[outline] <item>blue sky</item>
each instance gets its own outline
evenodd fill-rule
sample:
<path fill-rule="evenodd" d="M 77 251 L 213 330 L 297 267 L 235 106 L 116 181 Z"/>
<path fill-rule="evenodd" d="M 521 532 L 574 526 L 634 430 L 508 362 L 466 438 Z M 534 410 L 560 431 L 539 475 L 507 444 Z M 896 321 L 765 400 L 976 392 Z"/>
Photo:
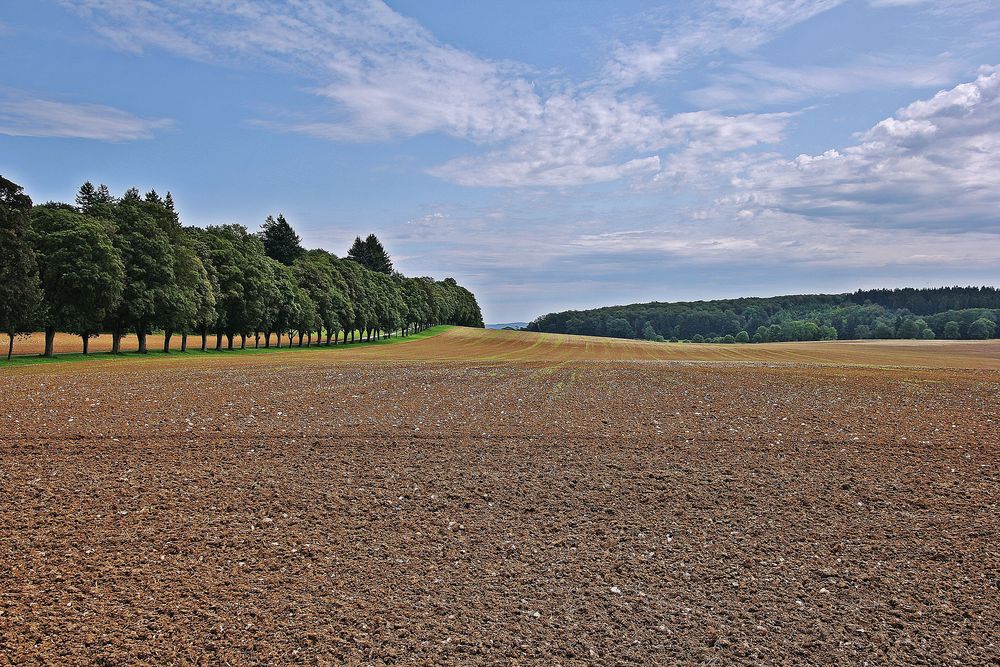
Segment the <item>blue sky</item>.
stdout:
<path fill-rule="evenodd" d="M 548 311 L 641 301 L 763 295 L 906 285 L 997 284 L 1000 245 L 1000 3 L 988 0 L 721 0 L 698 2 L 375 2 L 170 0 L 12 0 L 0 16 L 0 57 L 7 64 L 0 79 L 0 173 L 21 184 L 36 201 L 69 200 L 83 180 L 172 192 L 186 224 L 239 222 L 255 230 L 266 215 L 282 211 L 309 245 L 343 254 L 356 234 L 378 233 L 405 274 L 455 277 L 478 293 L 487 321 L 529 320 Z"/>

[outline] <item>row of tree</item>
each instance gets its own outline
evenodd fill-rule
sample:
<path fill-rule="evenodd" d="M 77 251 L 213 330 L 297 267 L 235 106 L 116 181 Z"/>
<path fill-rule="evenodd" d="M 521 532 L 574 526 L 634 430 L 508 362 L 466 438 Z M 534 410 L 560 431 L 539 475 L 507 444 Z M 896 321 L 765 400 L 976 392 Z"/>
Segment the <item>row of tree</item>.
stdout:
<path fill-rule="evenodd" d="M 992 287 L 944 287 L 931 289 L 868 290 L 836 295 L 795 295 L 778 297 L 666 303 L 658 302 L 554 313 L 540 317 L 528 325 L 527 330 L 654 340 L 682 340 L 723 343 L 887 338 L 930 339 L 986 339 L 996 337 L 1000 320 L 1000 291 Z"/>
<path fill-rule="evenodd" d="M 389 255 L 374 234 L 356 241 L 344 260 L 322 249 L 306 250 L 284 216 L 268 217 L 257 235 L 241 225 L 229 224 L 204 228 L 182 226 L 169 193 L 162 198 L 153 190 L 143 196 L 134 188 L 115 198 L 104 185 L 83 184 L 74 204 L 51 203 L 35 206 L 19 186 L 0 176 L 0 329 L 10 337 L 9 358 L 15 336 L 45 330 L 45 356 L 52 356 L 56 331 L 80 335 L 84 354 L 90 339 L 105 331 L 111 333 L 113 353 L 120 352 L 122 336 L 133 331 L 138 337 L 138 352 L 147 352 L 146 335 L 155 330 L 164 332 L 164 351 L 169 351 L 173 335 L 181 335 L 181 349 L 186 351 L 188 335 L 199 335 L 201 350 L 207 349 L 211 335 L 216 349 L 246 347 L 249 337 L 255 346 L 281 345 L 284 335 L 290 344 L 333 344 L 360 336 L 369 339 L 398 332 L 404 335 L 439 323 L 483 327 L 481 312 L 474 295 L 451 279 L 408 278 L 393 270 Z"/>

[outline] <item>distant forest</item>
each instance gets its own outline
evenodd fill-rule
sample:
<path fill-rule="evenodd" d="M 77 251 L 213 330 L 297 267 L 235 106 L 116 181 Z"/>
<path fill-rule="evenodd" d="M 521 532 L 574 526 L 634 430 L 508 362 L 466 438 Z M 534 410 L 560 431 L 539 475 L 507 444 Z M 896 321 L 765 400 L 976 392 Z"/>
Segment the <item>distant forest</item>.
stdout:
<path fill-rule="evenodd" d="M 122 337 L 129 331 L 138 335 L 138 352 L 147 352 L 146 335 L 155 330 L 164 332 L 164 351 L 169 353 L 171 336 L 179 335 L 186 351 L 188 334 L 199 335 L 203 351 L 213 336 L 215 349 L 245 347 L 249 337 L 255 346 L 281 345 L 283 335 L 299 345 L 328 344 L 365 337 L 410 333 L 439 323 L 483 327 L 482 313 L 474 295 L 451 278 L 406 277 L 393 269 L 391 259 L 375 235 L 356 239 L 343 260 L 323 249 L 303 249 L 298 235 L 282 215 L 268 216 L 257 234 L 236 223 L 203 228 L 182 226 L 169 191 L 163 198 L 154 189 L 141 196 L 135 187 L 115 198 L 104 185 L 83 184 L 73 204 L 52 202 L 35 206 L 20 186 L 0 176 L 0 331 L 10 336 L 9 359 L 15 336 L 45 331 L 45 356 L 52 356 L 56 331 L 79 335 L 84 354 L 90 338 L 110 332 L 114 352 L 119 352 Z"/>
<path fill-rule="evenodd" d="M 913 288 L 862 290 L 849 294 L 785 296 L 671 303 L 657 302 L 546 314 L 530 323 L 526 330 L 636 339 L 726 343 L 829 340 L 840 339 L 987 339 L 996 337 L 1000 311 L 1000 291 L 993 287 L 943 287 L 926 289 Z"/>

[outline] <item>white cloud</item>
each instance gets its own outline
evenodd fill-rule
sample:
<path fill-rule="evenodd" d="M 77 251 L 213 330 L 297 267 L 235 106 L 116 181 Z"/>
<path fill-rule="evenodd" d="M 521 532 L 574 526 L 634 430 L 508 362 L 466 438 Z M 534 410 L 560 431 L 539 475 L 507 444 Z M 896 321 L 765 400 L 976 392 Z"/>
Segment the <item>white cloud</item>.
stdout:
<path fill-rule="evenodd" d="M 733 150 L 776 139 L 784 122 L 779 115 L 730 117 L 701 113 L 666 116 L 643 96 L 597 89 L 576 90 L 565 84 L 552 93 L 527 78 L 525 67 L 487 60 L 439 42 L 417 22 L 399 15 L 380 2 L 351 2 L 335 6 L 314 2 L 278 6 L 263 2 L 176 4 L 155 2 L 121 3 L 110 0 L 85 0 L 72 4 L 116 45 L 134 52 L 146 47 L 169 49 L 185 56 L 230 61 L 265 58 L 278 66 L 298 70 L 319 82 L 311 91 L 332 103 L 333 112 L 324 118 L 258 121 L 266 127 L 336 140 L 355 141 L 442 133 L 491 147 L 483 153 L 456 159 L 430 170 L 431 174 L 467 186 L 571 186 L 656 174 L 662 165 L 657 151 L 687 146 L 696 152 Z M 754 16 L 770 26 L 788 20 L 787 13 L 809 13 L 801 7 L 816 3 L 788 2 L 778 11 L 765 2 L 721 4 L 731 16 Z"/>
<path fill-rule="evenodd" d="M 34 98 L 0 100 L 0 134 L 12 136 L 65 138 L 78 138 L 116 142 L 151 138 L 156 130 L 168 127 L 173 123 L 170 119 L 158 118 L 143 118 L 113 107 L 94 104 L 74 104 Z"/>
<path fill-rule="evenodd" d="M 705 111 L 683 113 L 662 117 L 656 110 L 634 100 L 629 103 L 586 97 L 580 99 L 550 100 L 545 107 L 555 106 L 559 111 L 543 114 L 538 124 L 506 149 L 481 156 L 459 158 L 432 170 L 432 174 L 463 185 L 476 186 L 523 186 L 536 185 L 563 186 L 612 181 L 631 176 L 649 175 L 678 181 L 707 172 L 728 153 L 779 141 L 790 114 L 751 114 L 728 116 Z M 613 160 L 627 154 L 627 159 Z"/>
<path fill-rule="evenodd" d="M 642 42 L 619 45 L 607 69 L 608 77 L 627 85 L 643 80 L 655 80 L 686 64 L 690 59 L 703 57 L 719 51 L 745 53 L 769 41 L 778 34 L 840 4 L 845 0 L 717 0 L 699 4 L 697 14 L 672 17 L 656 43 Z"/>
<path fill-rule="evenodd" d="M 944 56 L 930 60 L 920 60 L 910 56 L 869 56 L 847 64 L 836 66 L 778 66 L 758 61 L 736 64 L 730 71 L 713 77 L 712 83 L 690 93 L 686 96 L 698 105 L 713 108 L 755 108 L 763 104 L 788 104 L 812 98 L 868 90 L 881 90 L 907 88 L 919 88 L 944 85 L 954 80 L 966 67 L 958 61 Z"/>
<path fill-rule="evenodd" d="M 940 92 L 930 99 L 913 102 L 859 136 L 860 143 L 840 150 L 832 149 L 818 155 L 801 155 L 791 160 L 777 160 L 751 165 L 735 184 L 746 192 L 753 193 L 757 209 L 769 208 L 821 219 L 839 219 L 858 226 L 932 228 L 957 231 L 971 228 L 1000 229 L 1000 190 L 996 187 L 1000 180 L 1000 69 L 988 67 L 974 80 Z"/>
<path fill-rule="evenodd" d="M 303 2 L 284 4 L 254 0 L 236 3 L 218 0 L 195 3 L 173 3 L 157 0 L 131 3 L 112 0 L 67 0 L 69 5 L 92 22 L 99 33 L 117 47 L 137 53 L 146 48 L 163 49 L 186 57 L 229 63 L 264 62 L 315 81 L 312 93 L 333 103 L 331 116 L 298 121 L 268 120 L 268 126 L 331 139 L 355 141 L 440 132 L 475 141 L 491 141 L 506 138 L 522 130 L 541 111 L 539 99 L 529 81 L 516 75 L 516 65 L 485 60 L 440 42 L 415 21 L 396 13 L 381 2 L 350 1 L 341 3 Z"/>

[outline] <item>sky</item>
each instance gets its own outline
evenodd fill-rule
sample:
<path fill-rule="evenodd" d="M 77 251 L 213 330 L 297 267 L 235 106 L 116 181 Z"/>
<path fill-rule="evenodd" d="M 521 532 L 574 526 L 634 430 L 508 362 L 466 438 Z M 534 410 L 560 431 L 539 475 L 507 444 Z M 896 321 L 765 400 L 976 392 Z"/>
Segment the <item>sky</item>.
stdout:
<path fill-rule="evenodd" d="M 309 247 L 322 247 L 342 256 L 355 236 L 377 233 L 404 274 L 454 277 L 476 293 L 488 322 L 528 321 L 547 312 L 625 303 L 844 291 L 875 287 L 997 284 L 1000 267 L 1000 2 L 991 0 L 719 0 L 659 2 L 574 0 L 479 2 L 432 0 L 266 2 L 262 0 L 7 0 L 0 25 L 0 174 L 22 185 L 35 201 L 71 201 L 82 181 L 172 193 L 184 224 L 240 223 L 255 231 L 268 214 L 283 213 Z"/>

